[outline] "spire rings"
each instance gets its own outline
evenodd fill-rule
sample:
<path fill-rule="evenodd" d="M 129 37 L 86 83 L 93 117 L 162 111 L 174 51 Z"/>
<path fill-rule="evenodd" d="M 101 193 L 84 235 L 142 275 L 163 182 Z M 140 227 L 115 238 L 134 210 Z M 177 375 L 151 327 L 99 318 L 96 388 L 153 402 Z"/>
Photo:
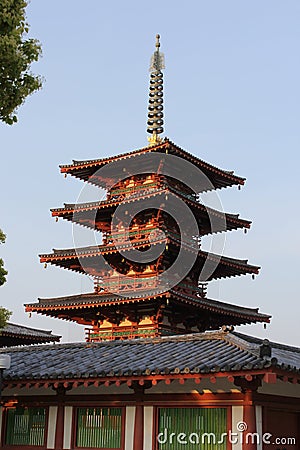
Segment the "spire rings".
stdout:
<path fill-rule="evenodd" d="M 150 73 L 149 101 L 148 106 L 148 111 L 147 132 L 152 134 L 152 138 L 149 138 L 149 142 L 154 143 L 159 141 L 158 135 L 164 131 L 163 124 L 164 123 L 163 118 L 164 117 L 163 110 L 163 75 L 162 70 L 164 67 L 164 58 L 163 54 L 159 51 L 160 45 L 159 38 L 159 34 L 156 37 L 156 50 L 151 58 Z"/>

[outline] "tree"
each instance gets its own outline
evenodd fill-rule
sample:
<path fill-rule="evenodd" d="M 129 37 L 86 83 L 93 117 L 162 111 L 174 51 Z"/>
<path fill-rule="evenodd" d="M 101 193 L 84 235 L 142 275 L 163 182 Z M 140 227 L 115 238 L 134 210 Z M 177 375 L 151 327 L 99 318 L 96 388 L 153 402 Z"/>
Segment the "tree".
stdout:
<path fill-rule="evenodd" d="M 24 102 L 27 97 L 42 87 L 42 81 L 41 77 L 33 75 L 30 71 L 31 62 L 38 61 L 41 52 L 40 42 L 35 39 L 24 39 L 24 36 L 29 32 L 29 27 L 26 21 L 25 9 L 28 3 L 26 0 L 1 0 L 0 3 L 0 120 L 7 124 L 11 125 L 17 121 L 16 111 Z"/>
<path fill-rule="evenodd" d="M 0 307 L 0 329 L 4 328 L 12 313 L 3 307 Z M 0 286 L 5 283 L 6 279 L 6 276 L 8 272 L 4 269 L 3 264 L 4 264 L 2 259 L 0 257 Z M 0 230 L 0 243 L 4 243 L 6 238 L 5 234 L 3 233 L 1 229 Z"/>
<path fill-rule="evenodd" d="M 0 257 L 0 286 L 4 284 L 6 280 L 6 276 L 8 272 L 4 269 L 4 263 L 2 259 Z M 4 243 L 6 238 L 5 234 L 3 233 L 1 229 L 0 230 L 0 243 Z"/>
<path fill-rule="evenodd" d="M 6 325 L 12 314 L 12 312 L 3 307 L 0 307 L 0 330 L 3 329 Z M 1 331 L 0 333 L 1 335 Z"/>

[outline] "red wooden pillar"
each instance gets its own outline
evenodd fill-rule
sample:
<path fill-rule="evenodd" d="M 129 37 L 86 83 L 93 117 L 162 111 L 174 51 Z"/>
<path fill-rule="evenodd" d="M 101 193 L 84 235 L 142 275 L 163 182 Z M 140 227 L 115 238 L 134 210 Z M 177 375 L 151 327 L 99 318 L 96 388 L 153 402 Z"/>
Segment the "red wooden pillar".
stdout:
<path fill-rule="evenodd" d="M 137 405 L 136 408 L 135 414 L 134 431 L 134 435 L 133 450 L 143 450 L 144 432 L 144 406 L 142 405 Z"/>
<path fill-rule="evenodd" d="M 257 446 L 258 440 L 262 437 L 257 437 L 255 406 L 253 400 L 253 391 L 250 389 L 246 389 L 245 392 L 243 412 L 243 421 L 247 427 L 244 433 L 244 437 L 243 450 L 257 450 Z"/>
<path fill-rule="evenodd" d="M 64 428 L 64 403 L 60 401 L 58 404 L 57 417 L 56 423 L 55 440 L 55 450 L 63 450 L 63 446 Z"/>

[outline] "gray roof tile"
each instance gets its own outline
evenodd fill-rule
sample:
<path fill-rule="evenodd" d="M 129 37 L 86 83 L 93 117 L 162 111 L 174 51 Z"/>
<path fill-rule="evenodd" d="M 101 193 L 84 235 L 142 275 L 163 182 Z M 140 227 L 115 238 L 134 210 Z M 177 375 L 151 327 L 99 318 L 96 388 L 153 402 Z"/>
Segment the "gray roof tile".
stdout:
<path fill-rule="evenodd" d="M 290 366 L 300 371 L 300 349 L 279 344 L 271 343 L 273 360 L 259 357 L 259 350 L 262 340 L 238 333 L 218 332 L 207 332 L 189 335 L 120 341 L 113 341 L 97 343 L 80 343 L 25 347 L 2 350 L 11 355 L 12 362 L 10 370 L 5 372 L 5 377 L 9 379 L 74 378 L 87 377 L 91 374 L 100 377 L 115 373 L 126 374 L 164 373 L 167 368 L 172 374 L 177 367 L 181 371 L 188 367 L 191 372 L 196 368 L 196 372 L 210 372 L 234 370 L 248 370 L 252 368 L 263 368 L 273 364 L 286 367 Z"/>

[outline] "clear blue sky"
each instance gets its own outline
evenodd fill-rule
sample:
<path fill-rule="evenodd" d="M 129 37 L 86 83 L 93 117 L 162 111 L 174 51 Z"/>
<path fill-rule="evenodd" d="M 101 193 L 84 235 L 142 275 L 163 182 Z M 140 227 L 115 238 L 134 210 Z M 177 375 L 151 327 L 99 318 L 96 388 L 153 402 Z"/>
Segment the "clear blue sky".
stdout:
<path fill-rule="evenodd" d="M 109 2 L 68 0 L 32 0 L 27 10 L 31 36 L 38 38 L 43 45 L 43 59 L 32 67 L 34 71 L 43 75 L 46 81 L 42 91 L 33 95 L 19 111 L 19 123 L 12 127 L 0 124 L 1 172 L 1 189 L 2 193 L 0 227 L 7 233 L 7 242 L 0 250 L 9 271 L 8 281 L 0 290 L 0 303 L 14 311 L 12 321 L 47 329 L 64 336 L 64 340 L 82 339 L 82 328 L 78 325 L 35 315 L 30 320 L 24 312 L 23 303 L 36 301 L 37 297 L 61 296 L 90 290 L 92 286 L 84 277 L 54 267 L 42 268 L 37 255 L 55 248 L 73 247 L 71 223 L 56 222 L 50 216 L 49 209 L 77 199 L 82 182 L 62 177 L 57 166 L 78 159 L 97 158 L 128 151 L 146 145 L 146 118 L 149 60 L 154 48 L 155 34 L 161 33 L 161 49 L 166 55 L 165 86 L 165 135 L 190 152 L 224 169 L 234 169 L 236 173 L 247 178 L 246 186 L 240 191 L 235 188 L 220 191 L 224 209 L 229 212 L 239 212 L 243 218 L 254 220 L 251 231 L 245 236 L 241 231 L 227 233 L 225 254 L 235 257 L 249 258 L 249 262 L 263 267 L 255 282 L 248 276 L 212 283 L 208 293 L 210 297 L 260 309 L 273 315 L 272 324 L 264 331 L 261 325 L 240 327 L 240 331 L 300 346 L 299 325 L 299 191 L 300 95 L 299 84 L 300 4 L 298 0 L 253 0 L 247 2 L 238 0 L 142 2 L 135 0 Z"/>

